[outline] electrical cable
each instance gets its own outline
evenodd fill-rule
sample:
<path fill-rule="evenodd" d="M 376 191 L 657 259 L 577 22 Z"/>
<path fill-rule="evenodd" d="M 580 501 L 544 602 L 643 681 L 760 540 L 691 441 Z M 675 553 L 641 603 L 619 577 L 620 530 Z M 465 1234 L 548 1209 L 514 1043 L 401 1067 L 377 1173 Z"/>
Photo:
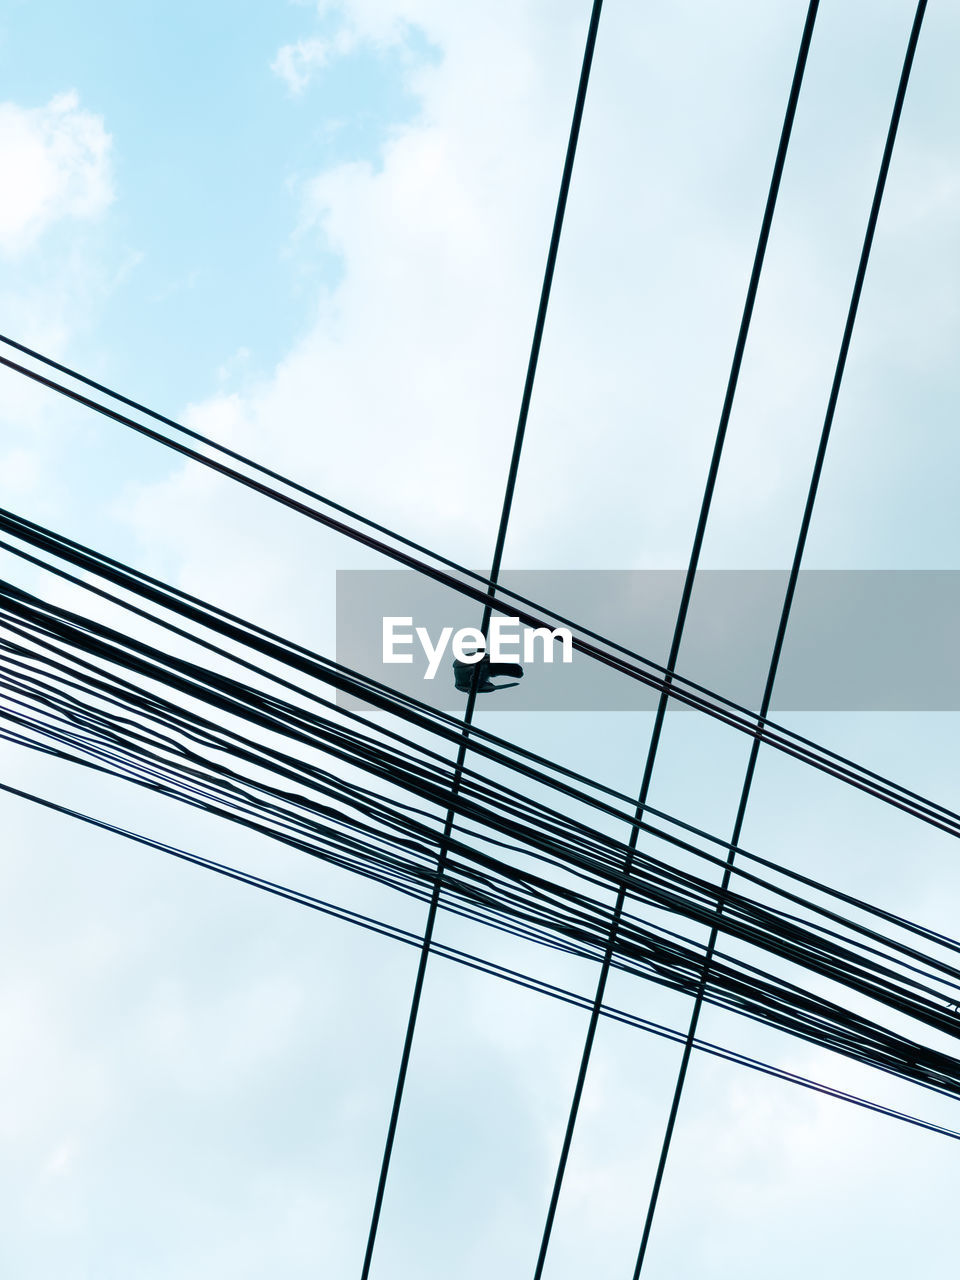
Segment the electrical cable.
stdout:
<path fill-rule="evenodd" d="M 813 513 L 857 314 L 901 115 L 926 7 L 926 0 L 919 0 L 909 37 L 877 179 L 818 446 L 760 708 L 761 723 L 769 711 L 790 613 Z M 638 1280 L 643 1267 L 700 1014 L 718 934 L 714 925 L 708 941 L 706 961 L 693 1009 L 649 1202 L 634 1272 L 634 1280 Z M 751 746 L 731 839 L 731 848 L 721 884 L 721 896 L 727 892 L 735 859 L 733 847 L 739 842 L 759 755 L 760 741 L 757 737 Z M 724 909 L 722 899 L 717 910 Z"/>
<path fill-rule="evenodd" d="M 629 877 L 656 761 L 670 695 L 671 672 L 676 668 L 732 410 L 793 126 L 819 1 L 810 0 L 801 39 L 746 295 L 726 389 L 670 647 L 666 679 L 659 697 L 631 829 L 624 876 Z M 627 899 L 624 886 L 618 892 L 611 920 L 610 934 L 600 970 L 550 1196 L 534 1272 L 534 1280 L 541 1280 L 556 1214 L 616 944 L 618 930 Z"/>

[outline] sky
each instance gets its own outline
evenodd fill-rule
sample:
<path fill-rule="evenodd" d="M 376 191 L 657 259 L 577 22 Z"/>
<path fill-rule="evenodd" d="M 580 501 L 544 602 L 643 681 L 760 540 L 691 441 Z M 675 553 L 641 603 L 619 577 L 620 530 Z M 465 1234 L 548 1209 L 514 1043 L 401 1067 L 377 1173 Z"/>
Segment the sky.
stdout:
<path fill-rule="evenodd" d="M 589 14 L 586 1 L 347 0 L 343 3 L 98 3 L 95 16 L 59 1 L 9 0 L 0 17 L 0 330 L 470 566 L 490 564 Z M 415 970 L 415 953 L 6 798 L 0 800 L 0 1004 L 5 1032 L 0 1057 L 0 1271 L 21 1280 L 358 1276 Z M 801 3 L 649 6 L 606 0 L 504 561 L 512 569 L 682 569 L 687 562 L 805 12 Z M 958 279 L 957 8 L 933 3 L 924 23 L 804 563 L 818 569 L 960 569 L 956 535 Z M 953 1265 L 953 1142 L 717 1061 L 694 1061 L 644 1272 L 652 1280 L 925 1274 Z M 913 10 L 909 2 L 822 2 L 704 551 L 708 569 L 783 569 L 790 562 Z M 584 1013 L 431 960 L 372 1275 L 388 1280 L 531 1276 L 583 1039 Z M 331 655 L 337 568 L 383 568 L 376 557 L 4 372 L 0 400 L 0 504 Z M 631 1275 L 680 1051 L 629 1028 L 601 1027 L 545 1272 L 549 1280 Z M 746 847 L 954 935 L 960 898 L 956 853 L 947 837 L 774 753 L 763 753 L 743 834 Z M 3 779 L 118 823 L 418 930 L 423 908 L 169 801 L 3 745 Z M 946 805 L 960 808 L 956 714 L 808 713 L 782 717 L 792 727 Z M 732 824 L 747 745 L 720 725 L 669 716 L 650 801 L 722 835 Z M 651 729 L 646 713 L 482 713 L 478 722 L 635 794 Z M 955 1106 L 813 1047 L 709 1008 L 700 1028 L 707 1038 L 954 1128 Z M 690 1009 L 682 998 L 614 974 L 610 1001 L 682 1027 Z M 442 917 L 437 937 L 509 964 L 521 954 L 506 940 Z M 521 952 L 536 972 L 591 992 L 593 967 Z M 5 559 L 3 575 L 37 590 L 39 581 Z"/>

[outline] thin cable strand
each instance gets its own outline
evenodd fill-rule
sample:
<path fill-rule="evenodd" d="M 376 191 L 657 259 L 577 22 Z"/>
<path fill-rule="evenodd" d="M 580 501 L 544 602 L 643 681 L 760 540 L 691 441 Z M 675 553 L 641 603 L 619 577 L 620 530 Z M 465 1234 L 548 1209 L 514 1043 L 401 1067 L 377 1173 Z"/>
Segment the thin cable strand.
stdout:
<path fill-rule="evenodd" d="M 823 424 L 760 708 L 761 722 L 769 711 L 794 596 L 825 460 L 828 445 L 892 156 L 926 6 L 926 0 L 919 0 L 909 38 L 873 197 Z M 714 925 L 710 934 L 701 984 L 695 999 L 647 1211 L 634 1272 L 634 1280 L 639 1280 L 646 1254 L 666 1165 L 718 936 L 718 929 Z M 752 742 L 731 839 L 731 846 L 721 884 L 721 899 L 718 910 L 723 911 L 723 899 L 729 887 L 732 867 L 735 860 L 734 846 L 739 842 L 759 756 L 760 742 L 758 737 Z"/>

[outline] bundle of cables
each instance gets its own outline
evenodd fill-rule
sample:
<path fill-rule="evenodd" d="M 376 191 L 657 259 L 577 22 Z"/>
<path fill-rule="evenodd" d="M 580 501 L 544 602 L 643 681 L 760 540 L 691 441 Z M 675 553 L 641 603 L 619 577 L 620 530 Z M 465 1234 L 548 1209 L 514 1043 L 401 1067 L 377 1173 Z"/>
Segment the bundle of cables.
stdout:
<path fill-rule="evenodd" d="M 455 785 L 451 748 L 462 740 L 462 723 L 359 674 L 26 520 L 0 512 L 4 550 L 166 634 L 162 646 L 40 598 L 9 582 L 0 583 L 1 735 L 6 740 L 119 777 L 212 813 L 415 898 L 427 899 L 436 887 L 440 841 L 447 849 L 441 888 L 442 909 L 572 955 L 600 960 L 610 937 L 613 894 L 625 888 L 628 906 L 615 931 L 612 963 L 623 971 L 692 996 L 703 982 L 707 1001 L 940 1092 L 960 1096 L 960 1058 L 882 1024 L 882 1008 L 910 1019 L 913 1027 L 954 1036 L 959 1032 L 960 944 L 742 849 L 733 887 L 722 891 L 709 872 L 723 865 L 726 843 L 649 807 L 641 823 L 647 847 L 635 850 L 626 875 L 628 843 L 610 832 L 612 817 L 629 828 L 636 814 L 630 798 L 475 727 L 470 732 L 471 762 Z M 727 943 L 745 944 L 751 959 L 720 949 L 707 966 L 696 926 L 716 927 Z M 347 692 L 370 708 L 366 715 L 335 705 L 335 692 Z M 482 769 L 485 761 L 512 779 L 494 782 Z M 937 826 L 960 820 L 937 806 Z M 837 996 L 812 990 L 833 983 Z"/>

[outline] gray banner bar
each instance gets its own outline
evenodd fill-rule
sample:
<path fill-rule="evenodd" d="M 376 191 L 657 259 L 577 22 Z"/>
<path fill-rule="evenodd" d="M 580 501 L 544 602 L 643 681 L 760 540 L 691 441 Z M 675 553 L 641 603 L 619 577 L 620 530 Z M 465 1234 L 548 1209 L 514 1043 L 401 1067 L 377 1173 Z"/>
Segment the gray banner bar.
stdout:
<path fill-rule="evenodd" d="M 801 572 L 773 701 L 773 711 L 960 711 L 957 652 L 960 635 L 960 571 L 819 571 Z M 414 572 L 351 570 L 337 572 L 337 661 L 435 707 L 456 713 L 464 707 L 465 695 L 454 687 L 455 633 L 479 626 L 481 606 Z M 698 573 L 678 668 L 680 674 L 750 709 L 759 704 L 787 580 L 787 571 L 717 571 Z M 659 663 L 665 663 L 684 578 L 684 571 L 542 570 L 504 572 L 501 585 L 567 616 Z M 507 661 L 520 661 L 525 671 L 517 686 L 482 695 L 481 708 L 495 711 L 652 710 L 657 692 L 576 652 L 564 663 L 562 637 L 547 646 L 554 660 L 545 662 L 543 640 L 534 641 L 533 658 L 523 659 L 525 628 L 514 626 Z M 472 647 L 468 635 L 461 637 L 461 651 Z M 491 683 L 506 684 L 511 677 L 499 675 Z M 410 661 L 384 661 L 385 654 Z M 360 705 L 340 696 L 341 705 Z"/>

